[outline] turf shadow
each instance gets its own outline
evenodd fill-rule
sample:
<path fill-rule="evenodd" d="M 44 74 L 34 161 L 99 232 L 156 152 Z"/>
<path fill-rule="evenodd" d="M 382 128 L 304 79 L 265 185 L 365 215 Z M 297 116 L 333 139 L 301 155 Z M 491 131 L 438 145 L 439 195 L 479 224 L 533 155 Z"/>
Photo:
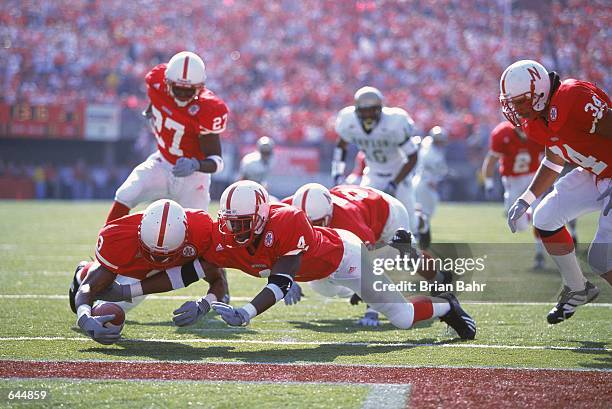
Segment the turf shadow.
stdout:
<path fill-rule="evenodd" d="M 300 329 L 323 333 L 331 333 L 335 334 L 342 333 L 371 332 L 402 331 L 384 320 L 379 327 L 367 327 L 357 325 L 357 320 L 353 319 L 325 319 L 313 322 L 301 321 L 288 321 L 288 324 L 292 325 L 294 329 Z M 416 323 L 413 328 L 426 328 L 432 326 L 434 320 Z"/>

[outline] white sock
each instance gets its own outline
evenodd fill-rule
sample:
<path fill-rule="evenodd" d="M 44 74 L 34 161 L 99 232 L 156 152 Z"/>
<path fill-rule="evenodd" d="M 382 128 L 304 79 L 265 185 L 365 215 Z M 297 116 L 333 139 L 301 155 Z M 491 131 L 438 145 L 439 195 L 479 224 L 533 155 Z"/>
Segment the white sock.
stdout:
<path fill-rule="evenodd" d="M 450 310 L 450 303 L 447 302 L 443 303 L 434 302 L 432 303 L 433 309 L 433 317 L 439 318 L 447 314 Z"/>
<path fill-rule="evenodd" d="M 551 255 L 561 274 L 563 282 L 567 286 L 573 291 L 580 291 L 585 289 L 585 282 L 587 281 L 582 272 L 578 263 L 574 250 L 570 253 L 563 255 Z"/>

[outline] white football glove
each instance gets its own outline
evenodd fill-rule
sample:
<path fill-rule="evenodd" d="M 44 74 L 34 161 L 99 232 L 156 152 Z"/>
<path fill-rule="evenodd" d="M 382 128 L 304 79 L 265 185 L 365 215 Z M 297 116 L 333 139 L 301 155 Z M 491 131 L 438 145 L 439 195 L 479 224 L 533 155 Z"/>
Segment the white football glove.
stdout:
<path fill-rule="evenodd" d="M 519 219 L 526 213 L 530 206 L 527 202 L 519 198 L 515 202 L 509 210 L 508 213 L 508 219 L 507 219 L 509 227 L 512 233 L 515 233 L 517 230 L 516 224 Z"/>
<path fill-rule="evenodd" d="M 230 305 L 224 303 L 218 302 L 213 302 L 211 306 L 221 317 L 228 325 L 233 326 L 244 326 L 248 325 L 250 321 L 250 317 L 246 310 L 242 308 L 235 309 Z"/>
<path fill-rule="evenodd" d="M 176 162 L 176 163 L 172 169 L 172 172 L 175 177 L 184 177 L 188 176 L 192 174 L 196 171 L 200 169 L 200 164 L 198 159 L 194 158 L 180 157 Z"/>

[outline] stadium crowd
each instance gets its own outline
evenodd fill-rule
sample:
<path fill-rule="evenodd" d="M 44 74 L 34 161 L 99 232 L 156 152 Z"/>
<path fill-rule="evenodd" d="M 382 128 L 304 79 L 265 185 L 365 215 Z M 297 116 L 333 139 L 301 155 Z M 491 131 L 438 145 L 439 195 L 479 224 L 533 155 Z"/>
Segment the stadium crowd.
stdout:
<path fill-rule="evenodd" d="M 534 58 L 566 77 L 584 78 L 610 90 L 609 69 L 612 57 L 605 46 L 612 17 L 612 9 L 605 0 L 573 0 L 546 2 L 513 1 L 509 18 L 508 0 L 411 0 L 398 1 L 368 0 L 341 2 L 332 0 L 280 1 L 256 0 L 224 0 L 214 3 L 179 0 L 171 3 L 155 0 L 69 0 L 45 1 L 5 0 L 0 7 L 0 58 L 5 62 L 0 70 L 1 102 L 70 103 L 78 101 L 120 103 L 129 109 L 141 109 L 146 103 L 143 76 L 151 67 L 185 48 L 203 55 L 208 71 L 207 85 L 225 100 L 232 111 L 228 138 L 250 142 L 265 133 L 283 143 L 317 143 L 334 140 L 333 119 L 339 108 L 350 103 L 354 90 L 366 83 L 379 87 L 386 94 L 387 104 L 403 106 L 413 116 L 421 132 L 438 123 L 446 127 L 453 139 L 462 140 L 474 134 L 482 139 L 499 120 L 498 79 L 506 64 L 520 58 Z"/>

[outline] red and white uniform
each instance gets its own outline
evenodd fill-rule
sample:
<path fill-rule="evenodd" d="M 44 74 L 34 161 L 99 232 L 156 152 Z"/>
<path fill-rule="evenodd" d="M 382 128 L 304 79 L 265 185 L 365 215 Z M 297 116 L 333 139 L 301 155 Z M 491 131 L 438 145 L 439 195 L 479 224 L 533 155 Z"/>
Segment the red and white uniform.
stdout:
<path fill-rule="evenodd" d="M 504 204 L 507 212 L 510 207 L 529 186 L 534 175 L 539 167 L 543 153 L 544 146 L 528 138 L 523 138 L 515 131 L 515 127 L 509 121 L 504 121 L 496 126 L 491 133 L 490 140 L 490 151 L 499 158 L 499 171 L 502 177 L 502 183 L 504 187 Z M 517 221 L 517 229 L 520 231 L 525 230 L 529 225 L 529 216 L 525 215 Z M 533 207 L 537 206 L 538 202 Z"/>
<path fill-rule="evenodd" d="M 228 109 L 225 103 L 210 90 L 204 88 L 194 100 L 184 107 L 179 107 L 167 91 L 165 80 L 166 64 L 159 64 L 148 73 L 145 78 L 148 96 L 151 102 L 152 117 L 151 122 L 153 131 L 156 138 L 158 151 L 154 153 L 144 162 L 137 166 L 116 193 L 115 200 L 131 208 L 143 202 L 166 198 L 173 199 L 184 207 L 207 210 L 210 199 L 209 192 L 210 174 L 196 172 L 186 177 L 173 177 L 171 170 L 179 157 L 205 159 L 200 147 L 200 135 L 223 133 L 227 126 Z"/>
<path fill-rule="evenodd" d="M 202 256 L 207 261 L 221 267 L 235 268 L 255 277 L 268 277 L 274 264 L 283 256 L 303 254 L 301 268 L 295 277 L 296 281 L 309 281 L 327 277 L 338 269 L 343 258 L 344 250 L 343 241 L 338 232 L 330 228 L 314 227 L 310 224 L 304 212 L 294 207 L 279 203 L 270 205 L 269 218 L 262 233 L 251 246 L 255 249 L 252 255 L 246 247 L 229 248 L 224 245 L 224 238 L 220 232 L 216 222 L 213 231 L 213 240 L 216 244 L 207 250 Z"/>
<path fill-rule="evenodd" d="M 562 82 L 553 95 L 549 104 L 547 121 L 540 119 L 528 121 L 522 126 L 528 137 L 544 145 L 554 153 L 579 166 L 557 181 L 552 192 L 544 198 L 534 212 L 533 225 L 542 230 L 553 231 L 559 229 L 569 221 L 589 212 L 601 212 L 598 227 L 589 256 L 589 264 L 599 272 L 612 270 L 612 244 L 612 216 L 603 216 L 602 210 L 608 199 L 597 201 L 598 197 L 605 191 L 612 182 L 612 140 L 609 135 L 605 137 L 595 134 L 597 123 L 607 112 L 610 106 L 610 98 L 605 92 L 588 82 L 569 79 Z"/>
<path fill-rule="evenodd" d="M 139 245 L 138 230 L 142 217 L 142 213 L 137 213 L 114 220 L 101 229 L 98 238 L 96 249 L 96 259 L 102 266 L 119 275 L 133 278 L 137 280 L 142 280 L 156 272 L 169 268 L 180 266 L 194 260 L 212 246 L 212 238 L 213 222 L 209 215 L 203 211 L 188 209 L 186 213 L 188 227 L 187 234 L 187 242 L 179 259 L 162 267 L 153 265 L 141 253 Z"/>

